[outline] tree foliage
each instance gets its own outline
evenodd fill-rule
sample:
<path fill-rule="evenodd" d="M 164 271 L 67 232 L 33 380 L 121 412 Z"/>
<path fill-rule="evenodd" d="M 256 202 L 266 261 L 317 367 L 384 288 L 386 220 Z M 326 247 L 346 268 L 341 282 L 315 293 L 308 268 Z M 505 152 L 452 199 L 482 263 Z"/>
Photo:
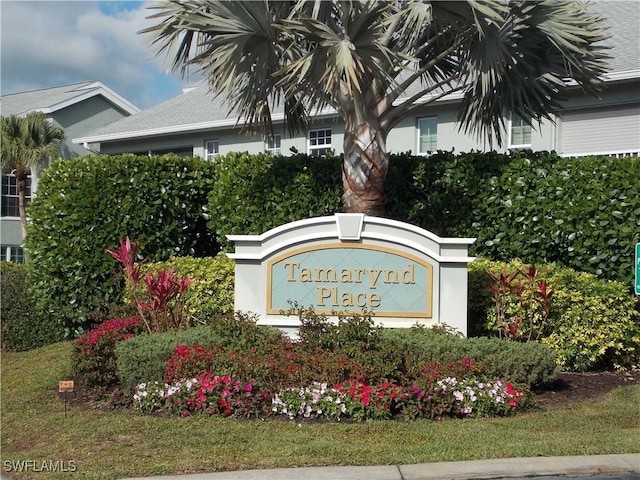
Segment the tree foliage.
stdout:
<path fill-rule="evenodd" d="M 18 190 L 18 197 L 19 215 L 21 220 L 23 239 L 26 233 L 26 203 L 25 199 L 27 179 L 32 169 L 37 170 L 43 168 L 50 159 L 59 153 L 60 143 L 65 137 L 64 131 L 60 128 L 53 125 L 42 112 L 34 111 L 23 117 L 15 115 L 1 118 L 1 153 L 0 157 L 3 173 L 12 171 L 16 178 Z"/>

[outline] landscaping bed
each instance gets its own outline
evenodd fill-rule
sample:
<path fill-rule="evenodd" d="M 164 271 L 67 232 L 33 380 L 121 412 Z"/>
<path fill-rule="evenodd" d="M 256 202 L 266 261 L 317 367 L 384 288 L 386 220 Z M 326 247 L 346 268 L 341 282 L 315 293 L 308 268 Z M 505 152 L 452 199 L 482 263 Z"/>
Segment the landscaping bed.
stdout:
<path fill-rule="evenodd" d="M 576 403 L 587 402 L 595 403 L 601 401 L 611 392 L 615 389 L 635 385 L 640 385 L 640 369 L 631 371 L 623 371 L 587 372 L 583 373 L 565 372 L 559 373 L 555 381 L 532 389 L 532 399 L 535 407 L 544 410 L 561 409 Z M 114 395 L 114 391 L 97 390 L 86 387 L 83 377 L 79 375 L 74 377 L 74 391 L 59 395 L 61 402 L 66 400 L 68 407 L 95 408 L 103 410 L 116 410 L 124 408 L 121 402 L 121 395 Z"/>

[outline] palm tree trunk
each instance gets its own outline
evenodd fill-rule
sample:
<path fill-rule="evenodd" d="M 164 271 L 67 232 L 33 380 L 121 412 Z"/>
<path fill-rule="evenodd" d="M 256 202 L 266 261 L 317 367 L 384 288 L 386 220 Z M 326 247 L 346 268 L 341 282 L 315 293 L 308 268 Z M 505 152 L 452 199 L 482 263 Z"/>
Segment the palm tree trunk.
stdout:
<path fill-rule="evenodd" d="M 15 169 L 15 175 L 17 184 L 18 194 L 18 206 L 19 214 L 21 225 L 22 236 L 23 242 L 26 237 L 26 226 L 27 222 L 26 215 L 26 197 L 27 181 L 29 173 L 28 169 L 20 168 Z"/>
<path fill-rule="evenodd" d="M 348 213 L 364 213 L 368 215 L 381 216 L 385 214 L 386 197 L 384 188 L 388 169 L 389 158 L 386 148 L 386 134 L 381 127 L 378 118 L 373 115 L 356 125 L 346 124 L 344 138 L 344 156 L 342 174 L 344 192 L 342 196 L 343 210 Z"/>

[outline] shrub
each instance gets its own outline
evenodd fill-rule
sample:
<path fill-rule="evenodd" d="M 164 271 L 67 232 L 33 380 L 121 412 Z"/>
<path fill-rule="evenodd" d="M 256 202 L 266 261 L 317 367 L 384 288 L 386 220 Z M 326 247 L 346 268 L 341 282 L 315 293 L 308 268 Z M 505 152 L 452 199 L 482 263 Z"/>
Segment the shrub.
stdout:
<path fill-rule="evenodd" d="M 213 163 L 200 159 L 168 155 L 160 157 L 137 157 L 132 155 L 99 156 L 59 160 L 45 170 L 39 183 L 38 194 L 29 205 L 29 214 L 32 219 L 26 240 L 26 246 L 33 269 L 38 302 L 60 308 L 68 334 L 87 326 L 90 312 L 107 309 L 121 299 L 122 281 L 116 264 L 104 249 L 115 245 L 127 235 L 140 240 L 144 246 L 140 254 L 154 261 L 164 260 L 173 256 L 198 256 L 216 254 L 217 247 L 207 230 L 203 210 L 214 184 Z"/>
<path fill-rule="evenodd" d="M 188 276 L 181 278 L 172 270 L 165 268 L 158 272 L 147 273 L 144 277 L 144 287 L 140 287 L 143 283 L 140 268 L 136 263 L 136 253 L 140 246 L 139 240 L 132 246 L 128 236 L 120 242 L 120 249 L 107 249 L 108 253 L 121 264 L 125 279 L 126 290 L 131 293 L 131 301 L 137 310 L 141 319 L 149 333 L 159 332 L 188 327 L 190 318 L 186 310 L 185 299 L 185 293 L 191 282 Z"/>
<path fill-rule="evenodd" d="M 142 323 L 139 317 L 107 320 L 80 337 L 74 343 L 74 349 L 72 357 L 75 374 L 80 374 L 84 376 L 86 384 L 91 387 L 107 387 L 117 382 L 117 361 L 115 353 L 116 343 L 131 338 L 143 330 Z"/>
<path fill-rule="evenodd" d="M 117 373 L 120 381 L 125 387 L 147 382 L 164 382 L 166 363 L 173 353 L 176 347 L 183 344 L 187 345 L 200 344 L 204 346 L 211 346 L 217 344 L 222 339 L 208 326 L 199 326 L 187 329 L 151 334 L 143 334 L 116 345 Z"/>
<path fill-rule="evenodd" d="M 550 347 L 536 342 L 520 343 L 485 337 L 467 338 L 425 328 L 413 328 L 409 329 L 386 329 L 381 332 L 382 336 L 404 353 L 406 360 L 413 364 L 458 362 L 462 359 L 469 359 L 481 366 L 483 372 L 489 377 L 531 386 L 546 383 L 554 379 L 558 372 L 555 353 Z"/>
<path fill-rule="evenodd" d="M 417 225 L 443 237 L 473 236 L 473 222 L 479 218 L 483 218 L 484 212 L 479 208 L 481 199 L 487 196 L 489 179 L 500 176 L 502 172 L 513 160 L 513 156 L 494 152 L 473 152 L 456 154 L 445 151 L 440 151 L 428 157 L 414 156 L 408 153 L 391 155 L 386 187 L 388 201 L 387 206 L 387 215 L 393 218 Z"/>
<path fill-rule="evenodd" d="M 603 368 L 631 368 L 640 362 L 640 325 L 636 322 L 635 298 L 630 295 L 626 286 L 618 282 L 600 279 L 589 273 L 577 272 L 569 268 L 552 265 L 540 266 L 539 281 L 556 287 L 550 300 L 548 317 L 545 322 L 536 324 L 541 342 L 548 345 L 556 351 L 558 362 L 564 369 L 580 371 Z M 489 292 L 492 280 L 487 272 L 497 275 L 501 272 L 511 273 L 529 270 L 519 259 L 508 263 L 482 260 L 471 264 L 469 269 L 470 295 L 470 307 L 474 321 L 485 327 L 488 332 L 497 333 L 496 309 L 491 303 Z M 504 296 L 505 311 L 511 322 L 515 318 L 527 318 L 542 319 L 540 302 L 527 297 L 524 302 L 518 300 L 514 292 L 506 292 Z"/>
<path fill-rule="evenodd" d="M 477 199 L 480 216 L 476 214 L 474 228 L 467 234 L 478 239 L 472 250 L 485 257 L 495 259 L 521 258 L 525 262 L 554 262 L 607 279 L 626 281 L 632 271 L 633 247 L 637 241 L 637 233 L 640 226 L 640 197 L 637 192 L 637 180 L 640 176 L 640 161 L 636 156 L 617 159 L 601 157 L 563 158 L 553 153 L 542 152 L 536 153 L 529 152 L 523 156 L 515 157 L 501 175 L 494 176 L 487 185 L 487 191 Z"/>
<path fill-rule="evenodd" d="M 18 351 L 23 351 L 51 344 L 62 340 L 64 336 L 64 330 L 53 310 L 44 308 L 35 308 L 35 298 L 31 290 L 31 282 L 29 276 L 30 264 L 19 264 L 2 262 L 0 268 L 0 296 L 2 300 L 1 309 L 1 326 L 2 348 L 7 350 Z"/>
<path fill-rule="evenodd" d="M 297 154 L 287 157 L 264 154 L 250 155 L 246 153 L 232 153 L 216 159 L 215 166 L 216 183 L 210 194 L 208 203 L 209 227 L 215 233 L 220 244 L 229 249 L 230 244 L 225 236 L 232 234 L 260 234 L 272 228 L 293 221 L 315 216 L 332 215 L 339 210 L 342 190 L 340 158 L 331 156 L 320 158 L 302 154 Z"/>
<path fill-rule="evenodd" d="M 262 342 L 270 343 L 279 342 L 281 335 L 279 331 L 268 327 L 256 326 L 255 317 L 238 311 L 236 314 L 219 316 L 212 320 L 209 325 L 198 326 L 186 329 L 155 334 L 141 335 L 118 345 L 116 351 L 118 366 L 118 375 L 123 385 L 129 386 L 145 382 L 164 381 L 167 362 L 179 345 L 190 346 L 197 344 L 205 349 L 216 346 L 240 352 L 245 352 Z M 202 371 L 196 369 L 194 374 Z"/>
<path fill-rule="evenodd" d="M 299 346 L 309 352 L 320 350 L 327 352 L 339 357 L 344 355 L 349 359 L 352 366 L 359 365 L 359 369 L 353 371 L 350 376 L 354 376 L 357 372 L 361 380 L 369 382 L 380 382 L 391 379 L 396 379 L 403 375 L 400 371 L 403 360 L 401 351 L 397 350 L 393 344 L 386 342 L 380 337 L 381 327 L 375 327 L 370 312 L 357 313 L 349 315 L 338 315 L 338 321 L 334 324 L 324 315 L 317 315 L 310 309 L 305 309 L 295 305 L 288 313 L 296 313 L 300 319 L 301 325 L 299 331 L 300 341 Z"/>
<path fill-rule="evenodd" d="M 304 350 L 299 343 L 294 343 L 290 339 L 282 337 L 261 340 L 248 350 L 223 349 L 219 344 L 205 349 L 198 344 L 190 346 L 182 345 L 178 346 L 167 363 L 167 382 L 193 377 L 203 372 L 213 372 L 219 375 L 227 375 L 253 384 L 265 391 L 273 392 L 285 386 L 295 386 L 307 384 L 318 378 L 333 384 L 354 375 L 363 380 L 369 380 L 368 366 L 360 364 L 344 354 L 319 350 L 311 352 Z"/>
<path fill-rule="evenodd" d="M 223 253 L 221 253 L 214 257 L 197 258 L 189 257 L 176 257 L 163 262 L 148 263 L 141 266 L 142 272 L 156 272 L 166 269 L 177 272 L 180 277 L 189 276 L 191 283 L 185 294 L 185 302 L 188 314 L 191 318 L 191 324 L 207 324 L 213 318 L 221 314 L 232 313 L 234 308 L 234 262 Z M 132 301 L 131 292 L 128 292 L 127 300 Z"/>

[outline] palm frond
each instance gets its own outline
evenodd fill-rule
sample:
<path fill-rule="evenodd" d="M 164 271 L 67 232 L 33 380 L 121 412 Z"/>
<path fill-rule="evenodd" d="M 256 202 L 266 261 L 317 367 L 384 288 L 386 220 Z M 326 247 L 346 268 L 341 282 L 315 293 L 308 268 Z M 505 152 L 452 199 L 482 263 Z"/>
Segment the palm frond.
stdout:
<path fill-rule="evenodd" d="M 461 125 L 465 132 L 472 132 L 487 138 L 495 138 L 500 146 L 503 142 L 504 122 L 505 114 L 514 113 L 536 122 L 544 118 L 553 119 L 553 113 L 559 109 L 567 86 L 572 79 L 590 93 L 597 93 L 601 85 L 601 76 L 606 69 L 604 48 L 597 43 L 605 38 L 602 23 L 585 9 L 585 5 L 579 2 L 555 0 L 511 3 L 509 12 L 503 16 L 502 21 L 487 21 L 481 33 L 472 41 L 465 57 L 466 69 L 463 81 L 469 85 L 460 108 Z"/>

